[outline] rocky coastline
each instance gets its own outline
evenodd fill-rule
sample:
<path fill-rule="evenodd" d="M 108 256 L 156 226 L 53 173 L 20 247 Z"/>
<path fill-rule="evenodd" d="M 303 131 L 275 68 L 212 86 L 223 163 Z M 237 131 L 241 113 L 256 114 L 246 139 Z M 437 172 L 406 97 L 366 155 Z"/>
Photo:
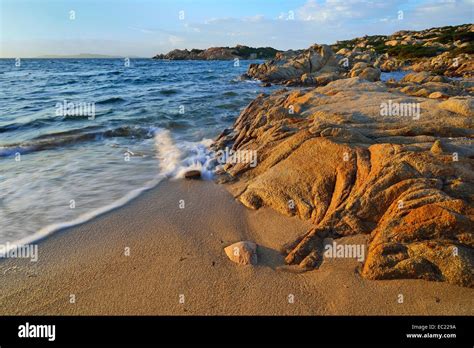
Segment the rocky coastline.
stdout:
<path fill-rule="evenodd" d="M 270 47 L 262 47 L 256 48 L 240 45 L 233 47 L 212 47 L 204 50 L 198 49 L 182 49 L 184 50 L 176 49 L 171 51 L 166 54 L 159 54 L 153 57 L 153 59 L 162 60 L 226 60 L 241 59 L 245 60 L 252 59 L 272 59 L 279 51 Z"/>
<path fill-rule="evenodd" d="M 215 141 L 213 149 L 230 148 L 234 151 L 254 151 L 259 159 L 256 167 L 244 162 L 228 163 L 219 170 L 217 181 L 231 185 L 236 198 L 248 208 L 270 207 L 285 215 L 296 216 L 313 224 L 313 228 L 293 242 L 280 248 L 287 264 L 302 270 L 311 270 L 319 267 L 323 261 L 323 247 L 326 240 L 360 234 L 369 235 L 368 254 L 359 273 L 367 279 L 420 279 L 446 282 L 467 287 L 474 287 L 474 88 L 472 51 L 457 50 L 472 47 L 473 25 L 455 27 L 430 29 L 420 32 L 401 32 L 376 40 L 389 48 L 388 52 L 378 53 L 372 37 L 343 42 L 335 46 L 315 45 L 304 51 L 278 53 L 275 59 L 249 67 L 246 77 L 303 88 L 282 89 L 269 95 L 261 94 L 243 110 L 231 129 L 226 129 Z M 416 45 L 417 49 L 441 48 L 438 43 L 444 41 L 440 55 L 407 60 L 390 56 L 393 47 Z M 413 70 L 401 80 L 380 81 L 380 72 L 401 69 Z"/>
<path fill-rule="evenodd" d="M 389 36 L 367 36 L 350 40 L 338 42 L 333 45 L 314 45 L 305 50 L 281 52 L 276 55 L 275 59 L 259 64 L 252 64 L 244 77 L 257 79 L 269 83 L 276 83 L 291 86 L 321 86 L 338 79 L 358 76 L 369 81 L 380 81 L 380 73 L 401 70 L 406 70 L 419 72 L 423 71 L 445 76 L 470 78 L 474 77 L 474 25 L 467 24 L 453 27 L 434 28 L 416 32 L 412 31 L 401 31 Z"/>

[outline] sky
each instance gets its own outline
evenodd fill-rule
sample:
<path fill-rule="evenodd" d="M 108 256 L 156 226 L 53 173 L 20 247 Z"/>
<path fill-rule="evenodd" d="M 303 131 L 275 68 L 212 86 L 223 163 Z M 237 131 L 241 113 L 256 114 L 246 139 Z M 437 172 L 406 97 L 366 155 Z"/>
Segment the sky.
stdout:
<path fill-rule="evenodd" d="M 115 55 L 127 57 L 149 57 L 175 49 L 205 48 L 215 46 L 233 46 L 240 44 L 256 47 L 269 46 L 282 50 L 306 48 L 315 43 L 331 43 L 364 35 L 391 34 L 399 30 L 418 30 L 440 26 L 474 23 L 474 0 L 299 0 L 68 0 L 0 0 L 0 58 L 25 58 L 51 54 L 66 55 L 85 53 Z"/>

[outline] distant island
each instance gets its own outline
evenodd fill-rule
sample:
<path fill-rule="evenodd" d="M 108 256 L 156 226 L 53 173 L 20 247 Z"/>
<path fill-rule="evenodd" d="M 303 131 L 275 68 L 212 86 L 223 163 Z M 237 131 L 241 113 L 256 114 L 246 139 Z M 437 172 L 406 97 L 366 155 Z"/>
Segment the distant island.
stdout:
<path fill-rule="evenodd" d="M 273 59 L 276 55 L 280 51 L 270 47 L 263 47 L 255 48 L 242 45 L 238 45 L 234 47 L 212 47 L 204 50 L 200 49 L 182 49 L 184 50 L 176 49 L 171 51 L 166 54 L 159 54 L 153 57 L 153 59 L 176 60 L 231 60 L 236 58 L 245 60 L 252 59 Z"/>
<path fill-rule="evenodd" d="M 64 55 L 44 55 L 36 57 L 36 58 L 43 59 L 53 59 L 57 58 L 70 59 L 103 59 L 124 58 L 140 58 L 135 56 L 126 57 L 122 56 L 104 55 L 98 54 L 80 53 L 82 54 Z"/>

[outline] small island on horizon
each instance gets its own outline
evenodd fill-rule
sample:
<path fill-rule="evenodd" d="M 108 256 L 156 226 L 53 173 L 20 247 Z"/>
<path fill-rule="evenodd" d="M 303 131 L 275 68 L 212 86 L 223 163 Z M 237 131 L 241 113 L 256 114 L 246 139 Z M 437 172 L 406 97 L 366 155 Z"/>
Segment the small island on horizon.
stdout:
<path fill-rule="evenodd" d="M 242 45 L 238 45 L 234 47 L 212 47 L 205 49 L 176 49 L 164 54 L 159 54 L 153 57 L 153 59 L 166 60 L 231 60 L 236 58 L 245 60 L 250 59 L 272 59 L 280 51 L 271 47 L 261 47 L 255 48 Z"/>
<path fill-rule="evenodd" d="M 130 56 L 131 57 L 122 56 L 108 55 L 89 53 L 78 53 L 80 54 L 62 55 L 53 54 L 47 55 L 43 55 L 35 57 L 33 58 L 38 59 L 119 59 L 117 58 L 122 59 L 126 58 L 133 59 L 139 59 L 144 57 Z"/>

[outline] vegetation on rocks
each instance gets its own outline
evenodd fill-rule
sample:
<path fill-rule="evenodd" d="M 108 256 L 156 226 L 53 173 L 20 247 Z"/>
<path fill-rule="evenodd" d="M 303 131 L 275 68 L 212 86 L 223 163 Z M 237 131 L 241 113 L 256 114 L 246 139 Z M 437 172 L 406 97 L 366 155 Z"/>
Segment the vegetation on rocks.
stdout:
<path fill-rule="evenodd" d="M 242 59 L 272 59 L 279 51 L 270 47 L 262 47 L 256 48 L 240 45 L 235 46 L 237 47 L 213 47 L 203 50 L 199 49 L 183 50 L 173 50 L 166 54 L 159 54 L 152 58 L 156 59 L 177 60 L 229 60 L 237 58 Z"/>

